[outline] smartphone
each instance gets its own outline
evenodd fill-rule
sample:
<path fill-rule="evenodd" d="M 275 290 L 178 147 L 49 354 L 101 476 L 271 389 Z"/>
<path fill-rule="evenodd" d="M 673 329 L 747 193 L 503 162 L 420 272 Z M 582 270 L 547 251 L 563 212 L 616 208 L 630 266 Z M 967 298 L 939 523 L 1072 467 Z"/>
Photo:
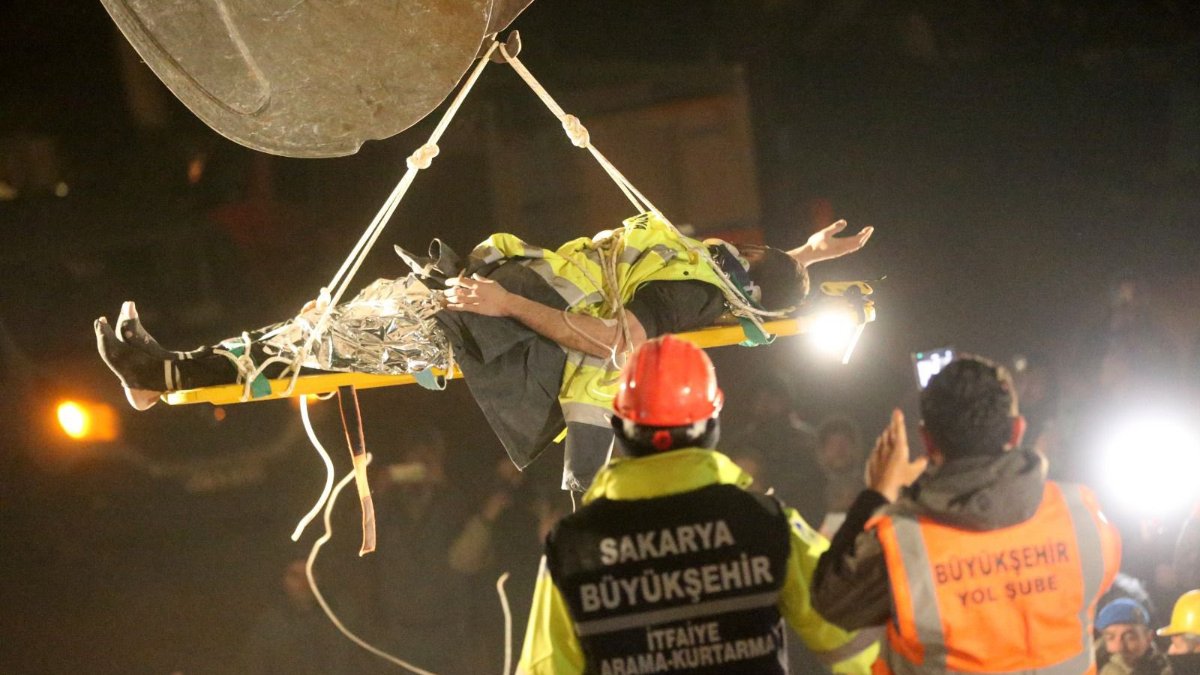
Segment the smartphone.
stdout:
<path fill-rule="evenodd" d="M 955 352 L 952 347 L 942 347 L 924 351 L 914 352 L 912 356 L 916 378 L 921 389 L 926 387 L 930 379 L 947 365 L 954 360 Z"/>

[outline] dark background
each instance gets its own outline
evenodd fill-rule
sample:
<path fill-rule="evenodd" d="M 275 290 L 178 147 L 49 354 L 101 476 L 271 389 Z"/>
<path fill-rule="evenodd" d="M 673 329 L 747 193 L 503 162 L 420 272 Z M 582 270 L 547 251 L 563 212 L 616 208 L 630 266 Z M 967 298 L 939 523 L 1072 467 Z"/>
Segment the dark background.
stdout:
<path fill-rule="evenodd" d="M 572 111 L 571 64 L 742 64 L 748 82 L 764 233 L 771 244 L 797 246 L 816 226 L 813 204 L 830 204 L 834 215 L 878 230 L 864 252 L 816 271 L 817 278 L 878 278 L 878 314 L 847 367 L 820 360 L 798 338 L 755 350 L 725 349 L 712 353 L 730 401 L 726 423 L 735 424 L 747 392 L 773 375 L 791 383 L 800 416 L 813 423 L 833 413 L 851 416 L 873 437 L 893 405 L 914 406 L 910 351 L 947 344 L 1004 360 L 1026 353 L 1054 366 L 1065 380 L 1086 382 L 1092 338 L 1104 328 L 1115 282 L 1136 277 L 1177 359 L 1172 375 L 1192 387 L 1197 359 L 1195 291 L 1200 291 L 1200 10 L 1189 2 L 919 2 L 793 1 L 539 0 L 515 23 L 525 37 L 525 61 Z M 82 448 L 53 438 L 49 406 L 61 396 L 93 396 L 124 405 L 93 348 L 90 321 L 133 297 L 162 341 L 184 348 L 289 315 L 331 275 L 428 131 L 429 123 L 343 159 L 265 159 L 212 133 L 170 95 L 161 124 L 149 129 L 132 116 L 121 71 L 122 39 L 98 2 L 13 2 L 0 9 L 0 142 L 11 175 L 27 162 L 29 139 L 50 139 L 52 177 L 0 202 L 0 338 L 5 412 L 0 464 L 0 672 L 221 672 L 257 606 L 274 593 L 283 562 L 308 548 L 286 540 L 323 478 L 289 403 L 275 402 L 224 409 L 154 410 L 129 420 L 120 443 Z M 422 175 L 360 279 L 398 271 L 391 243 L 418 250 L 435 234 L 464 250 L 490 232 L 486 191 L 468 189 L 479 170 L 468 162 L 449 160 Z M 364 393 L 368 438 L 387 439 L 412 420 L 444 429 L 465 492 L 501 452 L 460 382 L 441 395 L 401 388 Z M 524 94 L 509 72 L 490 72 L 477 96 L 486 102 Z M 527 237 L 553 243 L 563 224 L 531 222 Z M 318 406 L 317 421 L 332 448 L 340 434 L 336 420 Z M 205 178 L 188 184 L 188 163 L 204 156 Z M 353 578 L 352 541 L 343 543 L 341 571 Z M 221 223 L 261 223 L 251 233 Z M 442 145 L 453 155 L 453 129 Z"/>

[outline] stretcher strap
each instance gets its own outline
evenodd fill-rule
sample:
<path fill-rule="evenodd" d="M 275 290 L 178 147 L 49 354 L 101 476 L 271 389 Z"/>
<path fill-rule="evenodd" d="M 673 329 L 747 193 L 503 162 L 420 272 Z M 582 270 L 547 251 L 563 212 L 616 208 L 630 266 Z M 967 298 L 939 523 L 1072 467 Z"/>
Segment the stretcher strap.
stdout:
<path fill-rule="evenodd" d="M 362 542 L 359 554 L 361 556 L 374 551 L 376 546 L 375 514 L 368 481 L 367 470 L 368 459 L 366 451 L 361 413 L 355 387 L 351 385 L 338 387 L 338 398 L 342 421 L 352 459 L 354 475 L 362 512 Z"/>

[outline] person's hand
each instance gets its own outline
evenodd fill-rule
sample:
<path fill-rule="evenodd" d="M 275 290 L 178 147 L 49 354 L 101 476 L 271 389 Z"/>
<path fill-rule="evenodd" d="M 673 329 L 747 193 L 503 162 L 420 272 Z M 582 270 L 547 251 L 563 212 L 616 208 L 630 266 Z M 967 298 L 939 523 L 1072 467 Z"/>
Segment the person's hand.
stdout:
<path fill-rule="evenodd" d="M 929 462 L 925 456 L 909 462 L 909 449 L 904 417 L 899 409 L 894 409 L 888 426 L 878 438 L 866 465 L 865 478 L 867 486 L 892 502 L 897 501 L 901 489 L 908 486 L 922 474 Z"/>
<path fill-rule="evenodd" d="M 840 220 L 810 236 L 805 245 L 789 252 L 793 258 L 806 265 L 810 265 L 817 262 L 838 258 L 855 252 L 863 248 L 873 233 L 873 227 L 868 226 L 855 235 L 847 237 L 835 237 L 847 227 L 847 221 Z"/>
<path fill-rule="evenodd" d="M 464 311 L 489 316 L 507 316 L 514 296 L 496 282 L 477 276 L 469 278 L 461 275 L 447 280 L 446 301 L 446 308 L 455 311 Z"/>

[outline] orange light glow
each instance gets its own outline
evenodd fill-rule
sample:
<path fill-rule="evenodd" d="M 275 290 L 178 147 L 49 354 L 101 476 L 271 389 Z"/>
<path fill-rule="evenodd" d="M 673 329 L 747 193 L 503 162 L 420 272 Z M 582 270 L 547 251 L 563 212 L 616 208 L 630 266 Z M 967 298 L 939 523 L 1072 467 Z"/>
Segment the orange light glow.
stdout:
<path fill-rule="evenodd" d="M 117 418 L 114 410 L 109 406 L 102 404 L 86 403 L 68 400 L 62 402 L 57 406 L 56 415 L 59 426 L 65 435 L 72 439 L 82 441 L 111 441 L 117 437 Z"/>
<path fill-rule="evenodd" d="M 188 183 L 194 185 L 200 182 L 205 169 L 205 159 L 203 154 L 192 158 L 188 163 L 187 170 L 187 179 Z"/>
<path fill-rule="evenodd" d="M 288 399 L 291 406 L 298 409 L 300 406 L 301 399 L 305 399 L 310 407 L 315 404 L 323 400 L 324 400 L 320 395 L 314 394 L 308 394 L 304 395 L 291 397 Z"/>

